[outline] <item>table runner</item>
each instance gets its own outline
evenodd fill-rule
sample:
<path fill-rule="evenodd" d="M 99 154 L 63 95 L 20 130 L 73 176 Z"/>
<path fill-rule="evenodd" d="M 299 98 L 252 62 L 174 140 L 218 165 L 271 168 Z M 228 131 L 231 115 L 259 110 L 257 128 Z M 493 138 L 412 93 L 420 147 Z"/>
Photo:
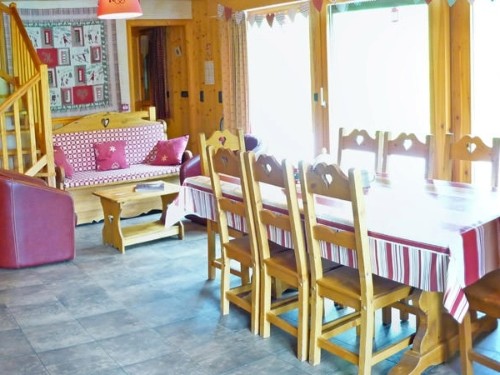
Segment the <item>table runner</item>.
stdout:
<path fill-rule="evenodd" d="M 414 185 L 399 184 L 385 179 L 378 179 L 366 193 L 366 208 L 370 247 L 373 252 L 372 263 L 373 273 L 427 291 L 443 292 L 443 304 L 447 311 L 460 323 L 469 306 L 462 289 L 482 277 L 485 273 L 500 266 L 500 253 L 497 236 L 500 213 L 500 193 L 473 187 L 469 185 L 436 180 Z M 167 225 L 171 225 L 187 214 L 192 213 L 211 220 L 215 220 L 215 208 L 209 178 L 204 176 L 186 178 L 178 198 L 167 212 Z M 332 199 L 330 202 L 318 202 L 318 218 L 339 230 L 352 230 L 352 216 L 346 204 Z M 325 244 L 322 249 L 324 257 L 348 266 L 356 267 L 356 262 L 350 250 L 334 248 Z M 285 195 L 282 189 L 270 189 L 270 193 L 263 196 L 264 204 L 278 211 L 286 211 Z M 241 187 L 229 181 L 223 181 L 223 194 L 241 200 Z M 275 241 L 284 245 L 290 239 L 286 233 L 274 232 Z M 232 218 L 234 226 L 244 230 L 244 219 Z"/>

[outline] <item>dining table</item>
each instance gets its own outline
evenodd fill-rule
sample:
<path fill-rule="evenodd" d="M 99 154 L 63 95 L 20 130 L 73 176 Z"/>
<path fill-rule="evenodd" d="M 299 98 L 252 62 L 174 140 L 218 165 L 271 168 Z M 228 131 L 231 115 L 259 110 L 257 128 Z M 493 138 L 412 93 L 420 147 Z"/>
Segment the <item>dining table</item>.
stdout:
<path fill-rule="evenodd" d="M 411 348 L 404 353 L 400 360 L 391 370 L 390 374 L 419 374 L 427 368 L 444 362 L 458 350 L 457 323 L 461 322 L 469 307 L 463 288 L 478 280 L 487 273 L 500 267 L 500 192 L 492 189 L 474 185 L 440 180 L 399 180 L 386 175 L 379 175 L 365 189 L 366 216 L 373 273 L 416 288 L 410 303 L 417 314 L 417 331 Z M 167 210 L 166 225 L 173 225 L 188 214 L 194 214 L 216 222 L 215 205 L 210 178 L 206 176 L 194 176 L 185 180 L 177 197 Z M 316 206 L 318 219 L 339 230 L 352 230 L 352 212 L 344 202 L 332 199 L 318 202 Z M 269 186 L 262 198 L 263 204 L 278 212 L 287 212 L 285 190 Z M 356 267 L 356 261 L 350 250 L 323 246 L 322 251 L 323 257 L 350 267 Z M 221 182 L 223 194 L 234 199 L 242 199 L 241 184 L 229 177 Z M 498 320 L 485 318 L 476 320 L 475 327 L 476 333 L 494 330 Z M 273 240 L 283 245 L 289 240 L 289 234 L 274 230 Z M 232 221 L 234 226 L 245 230 L 244 219 L 234 217 Z"/>

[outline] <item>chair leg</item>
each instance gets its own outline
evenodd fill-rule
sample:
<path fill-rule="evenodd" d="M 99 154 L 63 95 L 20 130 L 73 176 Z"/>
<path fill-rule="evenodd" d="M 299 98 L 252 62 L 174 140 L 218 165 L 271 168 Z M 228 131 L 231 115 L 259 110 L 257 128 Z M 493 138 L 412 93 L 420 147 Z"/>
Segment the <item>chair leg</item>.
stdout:
<path fill-rule="evenodd" d="M 360 332 L 359 343 L 359 361 L 358 366 L 359 368 L 358 375 L 371 375 L 373 363 L 372 364 L 373 346 L 373 338 L 375 327 L 375 312 L 372 306 L 367 306 L 366 308 L 362 307 L 360 312 L 361 316 Z"/>
<path fill-rule="evenodd" d="M 270 336 L 270 323 L 267 318 L 267 314 L 271 308 L 271 293 L 272 279 L 266 271 L 265 264 L 261 271 L 261 295 L 260 306 L 260 333 L 262 337 L 266 338 Z"/>
<path fill-rule="evenodd" d="M 214 280 L 216 276 L 216 270 L 214 264 L 216 257 L 216 234 L 213 227 L 213 223 L 211 221 L 207 221 L 207 247 L 208 245 L 207 251 L 208 277 L 209 280 Z"/>
<path fill-rule="evenodd" d="M 384 325 L 388 325 L 392 323 L 392 308 L 390 307 L 386 307 L 382 308 L 382 320 Z"/>
<path fill-rule="evenodd" d="M 253 334 L 259 334 L 260 326 L 259 327 L 260 321 L 260 284 L 261 286 L 260 277 L 260 271 L 257 265 L 254 265 L 253 269 L 252 278 L 251 282 L 252 282 L 252 301 L 251 324 L 251 330 Z"/>
<path fill-rule="evenodd" d="M 299 308 L 298 317 L 297 340 L 297 356 L 300 361 L 304 361 L 307 359 L 308 345 L 308 333 L 309 311 L 309 283 L 306 279 L 299 283 L 298 298 Z"/>
<path fill-rule="evenodd" d="M 225 250 L 222 248 L 222 255 L 221 274 L 220 295 L 221 311 L 222 315 L 227 315 L 229 312 L 229 301 L 225 293 L 230 289 L 230 261 L 225 254 Z"/>
<path fill-rule="evenodd" d="M 309 363 L 314 366 L 320 363 L 321 359 L 321 349 L 318 344 L 318 340 L 321 335 L 322 329 L 323 306 L 324 304 L 323 298 L 319 295 L 316 288 L 313 288 L 311 295 L 311 322 L 309 344 Z"/>
<path fill-rule="evenodd" d="M 250 275 L 250 271 L 249 267 L 242 266 L 240 267 L 241 277 L 241 281 L 242 285 L 245 284 L 247 284 L 251 282 Z"/>
<path fill-rule="evenodd" d="M 471 316 L 470 312 L 467 312 L 462 322 L 459 326 L 459 332 L 460 354 L 460 358 L 461 364 L 462 374 L 467 375 L 473 375 L 473 369 L 472 362 L 470 358 L 469 354 L 472 349 L 472 344 L 471 321 Z"/>

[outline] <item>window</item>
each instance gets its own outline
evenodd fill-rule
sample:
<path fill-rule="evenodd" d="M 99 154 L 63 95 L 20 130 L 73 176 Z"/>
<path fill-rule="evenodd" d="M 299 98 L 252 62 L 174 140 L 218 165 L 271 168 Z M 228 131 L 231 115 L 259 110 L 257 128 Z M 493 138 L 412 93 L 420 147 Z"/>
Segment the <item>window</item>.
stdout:
<path fill-rule="evenodd" d="M 367 129 L 374 136 L 376 130 L 389 131 L 394 135 L 404 131 L 422 135 L 430 132 L 430 113 L 428 8 L 426 2 L 377 0 L 370 2 L 329 5 L 328 51 L 329 105 L 330 132 L 332 141 L 332 150 L 335 154 L 339 127 Z M 350 162 L 354 166 L 364 167 L 352 158 Z"/>
<path fill-rule="evenodd" d="M 275 155 L 278 159 L 287 158 L 295 162 L 301 159 L 312 159 L 314 146 L 311 101 L 310 58 L 309 35 L 309 19 L 301 14 L 296 14 L 293 23 L 287 16 L 282 26 L 275 19 L 271 28 L 265 18 L 259 26 L 257 22 L 248 26 L 247 34 L 248 56 L 249 96 L 249 112 L 251 131 L 265 141 L 268 146 L 267 152 Z"/>
<path fill-rule="evenodd" d="M 500 122 L 497 110 L 500 99 L 500 48 L 496 47 L 500 44 L 500 3 L 496 1 L 477 1 L 472 5 L 471 20 L 471 63 L 472 67 L 471 78 L 472 82 L 471 95 L 471 107 L 472 113 L 471 133 L 481 137 L 490 147 L 492 137 L 500 137 Z M 472 167 L 472 182 L 479 184 L 489 184 L 490 180 L 491 170 L 489 163 L 474 163 Z"/>

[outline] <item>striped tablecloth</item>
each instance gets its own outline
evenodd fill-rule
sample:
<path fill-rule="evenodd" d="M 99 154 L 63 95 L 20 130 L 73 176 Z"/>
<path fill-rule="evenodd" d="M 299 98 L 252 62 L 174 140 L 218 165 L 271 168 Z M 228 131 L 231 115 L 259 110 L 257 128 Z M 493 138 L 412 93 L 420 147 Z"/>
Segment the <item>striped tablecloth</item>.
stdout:
<path fill-rule="evenodd" d="M 385 179 L 377 179 L 365 195 L 370 245 L 373 250 L 372 265 L 375 274 L 427 291 L 444 292 L 443 305 L 459 323 L 469 307 L 462 289 L 477 280 L 489 271 L 500 267 L 499 221 L 500 213 L 500 193 L 470 185 L 437 180 L 418 183 L 396 182 Z M 214 203 L 209 177 L 199 176 L 186 179 L 177 200 L 167 210 L 166 225 L 173 224 L 189 213 L 215 221 Z M 338 229 L 352 229 L 352 215 L 345 203 L 334 200 L 319 202 L 317 206 L 319 219 Z M 329 247 L 325 244 L 323 251 L 324 257 L 351 267 L 356 267 L 356 261 L 349 250 Z M 279 212 L 287 209 L 283 190 L 273 188 L 263 198 L 265 204 Z M 226 180 L 223 187 L 224 194 L 241 200 L 241 188 L 236 184 Z M 284 245 L 289 241 L 286 233 L 275 233 L 275 240 Z M 244 220 L 235 218 L 233 225 L 244 229 Z"/>

